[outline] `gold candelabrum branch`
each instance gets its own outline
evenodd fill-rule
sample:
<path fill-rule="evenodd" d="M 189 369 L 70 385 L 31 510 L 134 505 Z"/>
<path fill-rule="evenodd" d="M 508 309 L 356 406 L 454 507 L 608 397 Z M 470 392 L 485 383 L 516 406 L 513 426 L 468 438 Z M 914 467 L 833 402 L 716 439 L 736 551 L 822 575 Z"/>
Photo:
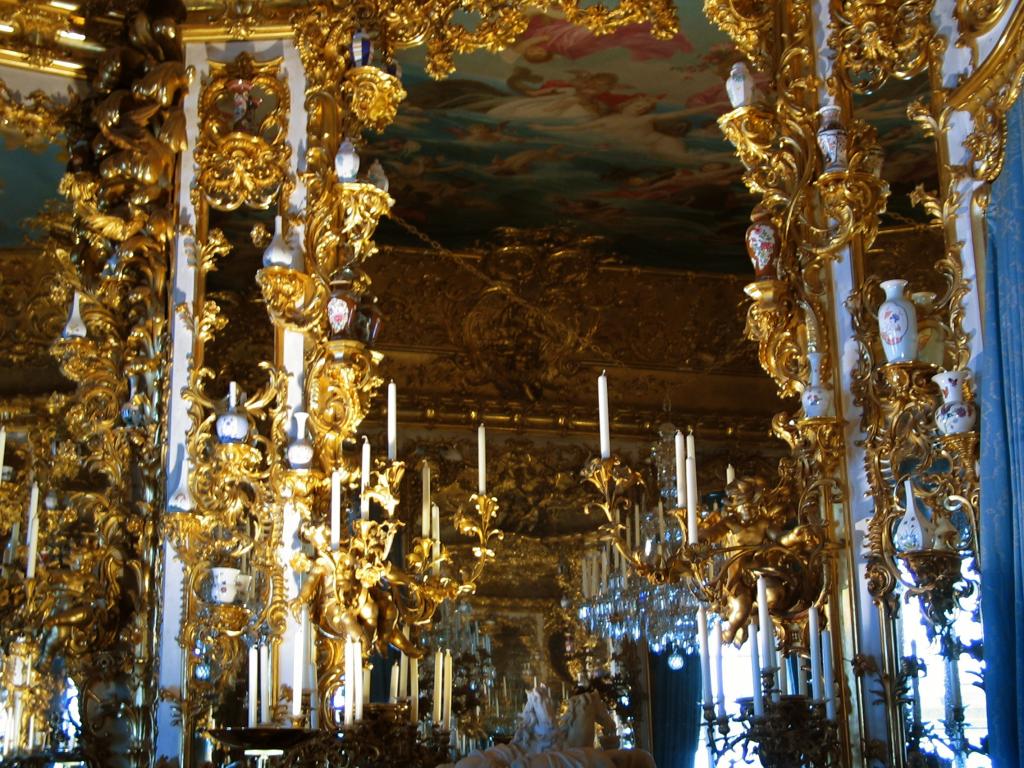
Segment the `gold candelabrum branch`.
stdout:
<path fill-rule="evenodd" d="M 685 535 L 676 547 L 662 532 L 656 546 L 649 548 L 627 536 L 625 518 L 637 512 L 644 484 L 642 476 L 614 457 L 593 459 L 583 470 L 583 479 L 597 490 L 601 499 L 587 504 L 587 512 L 604 517 L 599 536 L 618 550 L 632 571 L 652 584 L 680 583 L 723 620 L 723 641 L 743 644 L 757 600 L 757 581 L 763 576 L 768 590 L 768 605 L 782 649 L 787 652 L 799 636 L 809 608 L 825 601 L 829 584 L 829 562 L 838 547 L 829 538 L 829 526 L 816 507 L 811 510 L 793 496 L 796 470 L 783 463 L 783 475 L 776 487 L 768 489 L 763 478 L 740 478 L 728 484 L 723 507 L 698 509 L 695 528 L 691 526 L 688 509 L 673 508 L 665 511 Z M 808 462 L 820 445 L 808 449 Z M 816 487 L 808 491 L 808 496 L 822 492 Z"/>

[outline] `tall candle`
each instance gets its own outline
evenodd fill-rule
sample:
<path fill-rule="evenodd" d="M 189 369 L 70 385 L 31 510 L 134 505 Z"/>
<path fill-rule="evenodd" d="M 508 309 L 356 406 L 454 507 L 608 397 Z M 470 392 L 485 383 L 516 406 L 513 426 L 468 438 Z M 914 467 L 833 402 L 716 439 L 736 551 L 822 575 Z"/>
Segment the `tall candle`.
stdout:
<path fill-rule="evenodd" d="M 4 462 L 6 449 L 6 443 L 7 435 L 5 426 L 0 427 L 0 484 L 2 484 L 3 478 L 3 474 L 2 470 Z"/>
<path fill-rule="evenodd" d="M 31 487 L 30 494 L 30 500 L 28 514 L 28 522 L 27 541 L 28 549 L 26 575 L 28 579 L 34 578 L 36 569 L 38 534 L 39 521 L 38 516 L 38 501 L 39 493 L 38 484 L 34 482 Z"/>
<path fill-rule="evenodd" d="M 482 497 L 486 492 L 486 432 L 484 424 L 482 422 L 478 428 L 478 491 Z"/>
<path fill-rule="evenodd" d="M 410 704 L 410 719 L 412 723 L 418 723 L 419 719 L 419 680 L 418 659 L 414 657 L 409 659 Z"/>
<path fill-rule="evenodd" d="M 395 461 L 397 454 L 397 390 L 395 382 L 393 380 L 389 383 L 388 390 L 387 423 L 387 456 L 389 461 Z"/>
<path fill-rule="evenodd" d="M 399 667 L 399 677 L 398 696 L 402 698 L 409 696 L 409 658 L 404 652 L 400 652 Z"/>
<path fill-rule="evenodd" d="M 331 496 L 330 519 L 330 542 L 332 550 L 338 550 L 340 543 L 341 509 L 341 475 L 340 470 L 335 469 L 331 475 Z"/>
<path fill-rule="evenodd" d="M 442 715 L 444 727 L 451 728 L 452 714 L 453 678 L 453 662 L 450 650 L 446 650 L 444 660 L 444 710 Z"/>
<path fill-rule="evenodd" d="M 769 668 L 774 666 L 774 634 L 768 604 L 765 577 L 759 576 L 757 584 L 758 609 L 762 647 L 762 663 Z"/>
<path fill-rule="evenodd" d="M 687 513 L 688 543 L 693 544 L 698 543 L 698 515 L 697 508 L 699 496 L 697 486 L 695 453 L 688 451 L 686 458 Z M 692 445 L 692 435 L 688 435 L 688 445 Z"/>
<path fill-rule="evenodd" d="M 422 487 L 421 538 L 430 538 L 431 512 L 431 494 L 430 490 L 431 480 L 431 470 L 428 462 L 424 460 L 422 467 L 421 481 Z"/>
<path fill-rule="evenodd" d="M 237 404 L 237 385 L 235 381 L 231 381 L 229 385 L 228 404 L 230 409 L 234 409 Z"/>
<path fill-rule="evenodd" d="M 610 425 L 609 416 L 608 393 L 606 372 L 603 371 L 598 380 L 599 416 L 600 446 L 602 460 L 611 457 L 610 442 Z"/>
<path fill-rule="evenodd" d="M 735 481 L 735 469 L 731 463 L 727 465 L 726 472 L 726 486 L 730 485 L 731 483 Z"/>
<path fill-rule="evenodd" d="M 703 698 L 703 704 L 708 707 L 713 705 L 711 674 L 706 610 L 702 605 L 698 611 L 697 623 L 698 627 Z"/>
<path fill-rule="evenodd" d="M 434 666 L 433 702 L 432 721 L 438 727 L 442 727 L 442 711 L 443 677 L 444 673 L 443 662 L 443 653 L 438 649 L 435 653 Z"/>
<path fill-rule="evenodd" d="M 813 700 L 818 701 L 822 700 L 822 677 L 819 620 L 819 614 L 816 606 L 812 606 L 808 612 L 809 653 L 811 664 L 811 687 Z"/>
<path fill-rule="evenodd" d="M 271 691 L 269 647 L 265 642 L 259 649 L 260 696 L 260 724 L 267 724 L 271 723 Z"/>
<path fill-rule="evenodd" d="M 789 695 L 789 656 L 785 654 L 779 653 L 779 676 L 778 681 L 780 694 L 784 696 Z"/>
<path fill-rule="evenodd" d="M 756 622 L 751 622 L 749 629 L 749 641 L 751 663 L 752 683 L 752 692 L 753 713 L 755 717 L 762 717 L 764 712 L 763 703 L 763 696 L 758 646 L 758 631 Z"/>
<path fill-rule="evenodd" d="M 684 438 L 682 431 L 676 430 L 674 443 L 675 451 L 676 492 L 677 492 L 676 508 L 683 509 L 686 503 L 685 458 L 686 460 Z"/>
<path fill-rule="evenodd" d="M 721 719 L 726 717 L 725 702 L 723 665 L 724 648 L 722 630 L 722 622 L 720 618 L 716 623 L 715 627 L 716 631 L 716 648 L 715 665 L 716 683 L 718 696 L 717 701 L 717 715 Z"/>
<path fill-rule="evenodd" d="M 253 728 L 257 727 L 258 687 L 258 670 L 259 666 L 258 655 L 258 650 L 256 646 L 250 646 L 248 654 L 248 727 Z"/>
<path fill-rule="evenodd" d="M 302 610 L 293 650 L 292 701 L 291 713 L 293 718 L 299 718 L 302 713 L 302 699 L 304 668 L 304 653 L 305 639 L 308 623 L 307 610 L 304 606 Z"/>
<path fill-rule="evenodd" d="M 361 720 L 363 717 L 363 710 L 366 704 L 370 702 L 372 687 L 372 681 L 371 668 L 367 665 L 363 665 L 360 689 L 359 705 L 357 705 L 357 717 Z"/>
<path fill-rule="evenodd" d="M 807 671 L 803 662 L 802 658 L 798 656 L 797 659 L 797 693 L 802 696 L 807 696 L 809 691 L 808 690 Z"/>
<path fill-rule="evenodd" d="M 391 665 L 390 675 L 389 698 L 389 702 L 393 704 L 398 703 L 399 693 L 399 687 L 400 679 L 399 664 L 396 662 Z"/>
<path fill-rule="evenodd" d="M 439 508 L 436 504 L 432 504 L 431 509 L 431 522 L 433 546 L 433 557 L 434 561 L 433 568 L 433 572 L 436 576 L 440 571 L 441 543 L 439 515 Z"/>
<path fill-rule="evenodd" d="M 834 686 L 831 634 L 830 630 L 826 629 L 821 634 L 823 661 L 823 677 L 824 693 L 827 719 L 833 722 L 836 718 L 836 700 Z M 957 693 L 960 688 L 957 684 Z"/>
<path fill-rule="evenodd" d="M 355 695 L 357 687 L 355 679 L 359 671 L 359 665 L 355 658 L 355 642 L 350 638 L 346 638 L 345 652 L 344 687 L 344 724 L 353 724 L 355 717 Z"/>
<path fill-rule="evenodd" d="M 360 502 L 360 509 L 361 519 L 365 521 L 369 519 L 370 502 L 368 497 L 365 492 L 369 485 L 370 477 L 370 445 L 367 437 L 363 436 L 361 471 L 360 481 L 361 485 Z"/>
<path fill-rule="evenodd" d="M 310 713 L 309 722 L 310 728 L 316 730 L 318 726 L 320 702 L 319 696 L 318 673 L 316 661 L 316 647 L 315 632 L 309 632 L 308 610 L 305 615 L 306 625 L 307 653 L 309 661 L 308 667 L 310 672 L 309 693 L 309 709 Z"/>

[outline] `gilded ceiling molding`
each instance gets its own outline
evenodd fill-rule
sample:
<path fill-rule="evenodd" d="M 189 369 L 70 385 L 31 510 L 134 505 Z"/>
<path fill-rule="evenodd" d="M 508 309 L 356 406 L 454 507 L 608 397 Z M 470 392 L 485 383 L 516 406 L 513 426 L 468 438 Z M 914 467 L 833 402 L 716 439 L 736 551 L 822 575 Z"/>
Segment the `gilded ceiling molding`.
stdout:
<path fill-rule="evenodd" d="M 116 37 L 120 32 L 124 17 L 114 8 L 108 8 L 108 13 L 84 16 L 76 4 L 46 2 L 39 0 L 12 2 L 0 2 L 0 62 L 6 65 L 81 79 L 92 66 L 97 55 L 105 50 L 107 44 L 116 42 Z"/>
<path fill-rule="evenodd" d="M 972 117 L 973 129 L 963 143 L 971 155 L 971 173 L 976 179 L 992 182 L 999 175 L 1003 167 L 1007 130 L 1006 115 L 1020 93 L 1024 74 L 1024 4 L 1018 4 L 1001 38 L 987 58 L 948 94 L 943 117 L 954 111 L 967 111 Z"/>
<path fill-rule="evenodd" d="M 0 128 L 20 134 L 29 145 L 37 146 L 56 142 L 62 136 L 75 108 L 75 103 L 64 103 L 38 89 L 23 97 L 18 91 L 12 91 L 4 81 L 0 80 Z"/>
<path fill-rule="evenodd" d="M 427 70 L 434 77 L 445 77 L 454 71 L 454 55 L 481 49 L 499 51 L 511 46 L 528 25 L 530 11 L 550 9 L 561 12 L 570 23 L 583 27 L 596 34 L 607 34 L 627 25 L 649 23 L 653 37 L 668 40 L 678 33 L 678 15 L 673 0 L 622 0 L 609 6 L 576 0 L 536 3 L 525 0 L 502 1 L 498 0 L 445 2 L 441 0 L 364 0 L 339 2 L 322 4 L 325 34 L 363 27 L 378 34 L 377 44 L 385 61 L 391 61 L 397 49 L 425 44 L 427 51 Z M 192 8 L 185 30 L 186 38 L 192 40 L 225 39 L 265 39 L 286 36 L 289 30 L 288 14 L 299 5 L 270 3 L 265 0 L 217 0 L 213 7 Z"/>

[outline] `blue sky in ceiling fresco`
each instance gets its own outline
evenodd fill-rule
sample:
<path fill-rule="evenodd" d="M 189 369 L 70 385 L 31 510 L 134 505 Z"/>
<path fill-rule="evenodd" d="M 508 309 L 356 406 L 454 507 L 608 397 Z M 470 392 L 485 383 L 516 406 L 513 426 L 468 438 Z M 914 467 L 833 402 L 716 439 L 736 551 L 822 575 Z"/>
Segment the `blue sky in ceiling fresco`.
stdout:
<path fill-rule="evenodd" d="M 395 124 L 372 142 L 366 153 L 381 159 L 389 176 L 397 214 L 454 249 L 470 246 L 501 226 L 536 227 L 569 223 L 585 233 L 608 236 L 617 252 L 631 261 L 714 271 L 748 270 L 742 239 L 753 200 L 740 183 L 741 168 L 714 121 L 729 108 L 722 82 L 736 56 L 726 38 L 708 25 L 696 3 L 682 3 L 680 35 L 672 41 L 653 40 L 644 27 L 634 26 L 600 38 L 556 18 L 537 14 L 519 43 L 501 54 L 480 52 L 456 57 L 457 73 L 439 82 L 425 75 L 422 48 L 402 53 L 403 81 L 409 95 Z"/>
<path fill-rule="evenodd" d="M 0 247 L 7 248 L 24 246 L 26 231 L 23 222 L 39 212 L 47 200 L 58 198 L 57 186 L 65 170 L 66 154 L 63 146 L 51 145 L 29 148 L 25 146 L 4 141 L 0 152 Z"/>

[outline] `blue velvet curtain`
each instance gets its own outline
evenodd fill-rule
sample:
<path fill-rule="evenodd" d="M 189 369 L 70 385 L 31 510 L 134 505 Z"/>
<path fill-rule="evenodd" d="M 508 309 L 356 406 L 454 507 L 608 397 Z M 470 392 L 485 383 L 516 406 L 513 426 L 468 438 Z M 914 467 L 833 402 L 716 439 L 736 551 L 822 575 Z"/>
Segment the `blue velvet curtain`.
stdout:
<path fill-rule="evenodd" d="M 668 665 L 669 652 L 658 655 L 651 653 L 649 657 L 651 685 L 651 719 L 653 742 L 652 752 L 658 768 L 692 768 L 699 739 L 701 688 L 701 674 L 699 657 L 695 654 L 684 656 L 684 667 L 674 672 Z"/>
<path fill-rule="evenodd" d="M 1024 551 L 1024 298 L 1024 104 L 1020 99 L 1008 115 L 1009 129 L 1004 171 L 993 185 L 988 217 L 989 244 L 985 275 L 985 338 L 980 387 L 982 420 L 980 537 L 982 568 L 981 589 L 987 671 L 985 679 L 991 759 L 994 767 L 1024 766 Z"/>

